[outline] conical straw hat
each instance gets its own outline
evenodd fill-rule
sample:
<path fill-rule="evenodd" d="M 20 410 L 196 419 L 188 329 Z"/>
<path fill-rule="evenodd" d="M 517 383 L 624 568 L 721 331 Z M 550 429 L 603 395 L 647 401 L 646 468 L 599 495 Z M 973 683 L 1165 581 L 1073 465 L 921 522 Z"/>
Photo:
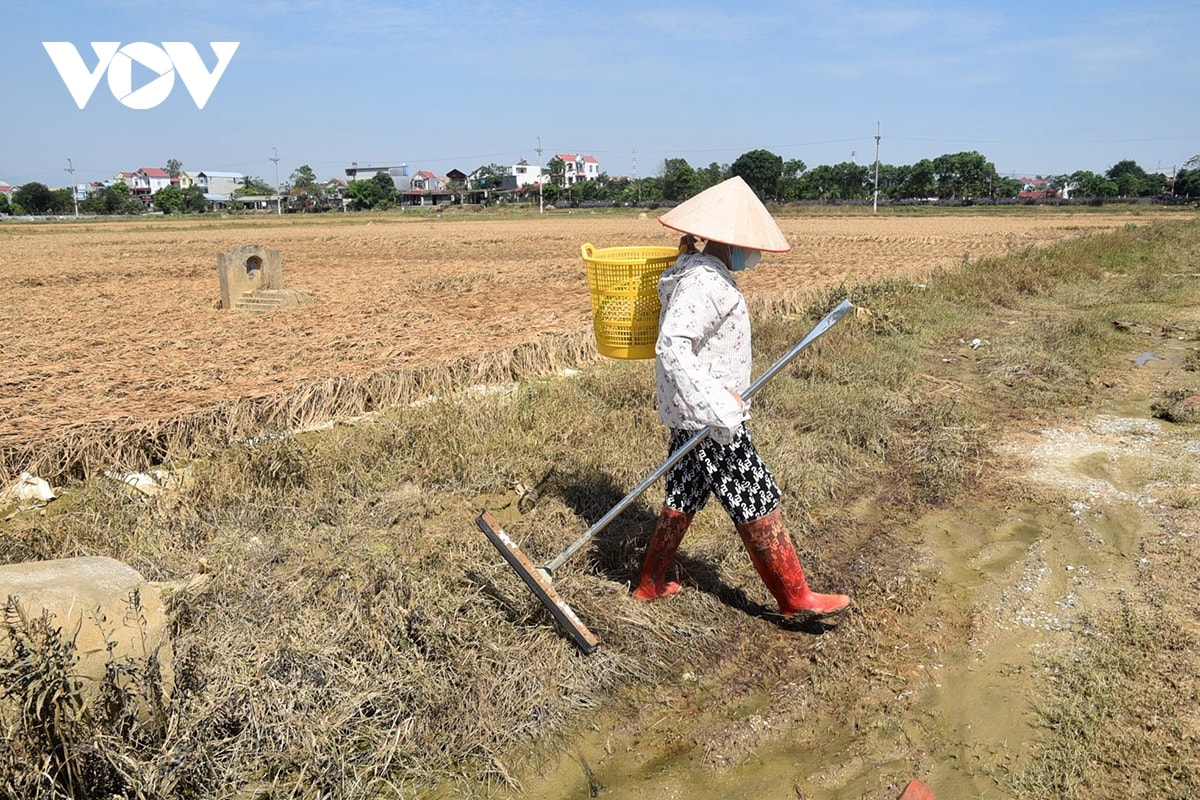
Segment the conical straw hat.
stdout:
<path fill-rule="evenodd" d="M 752 190 L 740 176 L 735 176 L 696 195 L 658 218 L 664 226 L 704 239 L 761 251 L 774 252 L 787 252 L 792 248 L 768 211 Z"/>

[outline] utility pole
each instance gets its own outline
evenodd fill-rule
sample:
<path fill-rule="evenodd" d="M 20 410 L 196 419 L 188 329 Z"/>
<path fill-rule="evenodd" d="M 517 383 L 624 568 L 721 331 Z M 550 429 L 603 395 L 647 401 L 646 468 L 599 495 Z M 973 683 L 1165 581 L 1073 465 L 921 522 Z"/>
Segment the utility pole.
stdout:
<path fill-rule="evenodd" d="M 875 137 L 876 144 L 875 165 L 874 188 L 873 213 L 877 213 L 879 192 L 879 170 L 880 164 L 879 155 L 881 134 L 880 124 L 877 120 L 877 133 Z"/>
<path fill-rule="evenodd" d="M 637 188 L 637 201 L 640 206 L 641 200 L 641 184 L 638 178 L 637 166 L 636 147 L 632 151 L 632 173 L 634 182 Z"/>
<path fill-rule="evenodd" d="M 537 151 L 538 155 L 539 179 L 538 177 L 539 193 L 539 213 L 544 214 L 543 188 L 544 179 L 542 159 L 542 154 L 543 150 L 540 137 L 537 137 L 538 143 Z"/>
<path fill-rule="evenodd" d="M 281 194 L 279 180 L 278 164 L 279 160 L 277 152 L 277 148 L 273 147 L 274 157 L 268 160 L 274 161 L 275 167 L 275 186 L 277 194 L 277 215 L 281 215 Z"/>
<path fill-rule="evenodd" d="M 74 175 L 75 171 L 71 159 L 68 157 L 68 167 L 63 169 L 71 175 L 71 191 L 74 202 L 74 215 L 77 219 L 79 215 L 78 206 L 78 195 L 77 188 L 74 181 Z"/>

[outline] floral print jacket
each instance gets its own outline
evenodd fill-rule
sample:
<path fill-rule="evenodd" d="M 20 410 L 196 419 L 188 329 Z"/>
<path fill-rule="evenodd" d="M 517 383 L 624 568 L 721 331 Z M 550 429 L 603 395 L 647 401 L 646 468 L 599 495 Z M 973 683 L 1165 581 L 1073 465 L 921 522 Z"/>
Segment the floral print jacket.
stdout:
<path fill-rule="evenodd" d="M 740 404 L 732 393 L 742 394 L 750 384 L 751 356 L 751 332 L 747 305 L 731 273 L 719 259 L 699 252 L 683 253 L 660 277 L 658 291 L 662 307 L 656 350 L 656 384 L 660 420 L 671 429 L 698 430 L 710 425 L 712 439 L 728 445 L 739 426 L 749 418 L 749 404 Z"/>

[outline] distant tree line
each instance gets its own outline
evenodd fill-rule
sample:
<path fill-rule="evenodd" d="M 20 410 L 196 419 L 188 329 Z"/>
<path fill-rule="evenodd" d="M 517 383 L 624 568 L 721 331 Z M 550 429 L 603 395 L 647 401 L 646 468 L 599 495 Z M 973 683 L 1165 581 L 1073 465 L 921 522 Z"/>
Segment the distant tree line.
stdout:
<path fill-rule="evenodd" d="M 802 202 L 862 202 L 875 200 L 876 166 L 846 162 L 809 168 L 801 160 L 787 160 L 765 149 L 746 152 L 731 164 L 693 168 L 684 158 L 665 159 L 657 176 L 636 180 L 602 177 L 565 186 L 556 183 L 542 188 L 546 202 L 587 203 L 609 201 L 619 203 L 679 202 L 733 175 L 742 177 L 763 201 L 783 203 Z M 906 166 L 878 165 L 878 201 L 901 202 L 917 200 L 970 201 L 1017 200 L 1025 184 L 1022 180 L 998 175 L 994 165 L 976 151 L 947 154 Z M 1120 161 L 1102 175 L 1082 170 L 1068 175 L 1028 176 L 1046 180 L 1060 195 L 1068 190 L 1073 197 L 1096 199 L 1127 197 L 1155 197 L 1169 194 L 1200 199 L 1200 156 L 1189 160 L 1176 176 L 1173 189 L 1166 175 L 1146 172 L 1132 160 Z"/>
<path fill-rule="evenodd" d="M 596 204 L 643 205 L 680 202 L 732 176 L 741 176 L 764 201 L 782 203 L 805 202 L 873 202 L 877 186 L 879 202 L 894 203 L 929 200 L 975 202 L 1017 201 L 1024 184 L 1020 179 L 1000 176 L 992 163 L 976 151 L 946 154 L 905 166 L 879 164 L 877 182 L 875 166 L 850 162 L 808 168 L 802 160 L 786 159 L 766 149 L 755 149 L 741 155 L 732 163 L 694 167 L 682 158 L 666 158 L 656 175 L 637 179 L 607 176 L 566 185 L 561 169 L 556 173 L 551 162 L 551 181 L 540 188 L 543 201 L 549 204 Z M 1176 175 L 1173 186 L 1165 174 L 1147 172 L 1132 160 L 1121 160 L 1101 175 L 1084 170 L 1062 175 L 1037 176 L 1060 194 L 1068 190 L 1073 198 L 1096 200 L 1155 197 L 1200 198 L 1200 154 L 1188 160 Z M 76 210 L 71 188 L 53 189 L 34 181 L 13 190 L 11 201 L 0 193 L 0 214 L 67 215 Z M 289 210 L 318 211 L 340 206 L 341 197 L 331 196 L 307 164 L 294 171 L 281 191 Z M 139 214 L 148 210 L 145 201 L 132 196 L 127 184 L 119 182 L 93 190 L 77 202 L 80 214 Z M 344 191 L 355 209 L 384 209 L 400 203 L 392 177 L 381 171 L 368 180 L 350 182 Z M 183 189 L 173 185 L 158 190 L 152 197 L 153 209 L 166 213 L 206 212 L 211 206 L 198 185 Z M 276 195 L 276 189 L 259 178 L 248 176 L 230 201 L 236 207 L 240 197 Z M 482 171 L 477 182 L 484 188 L 500 187 L 505 169 L 494 164 Z M 536 198 L 539 188 L 528 187 L 494 196 L 521 199 Z M 182 174 L 182 163 L 172 158 L 165 169 L 173 178 Z"/>

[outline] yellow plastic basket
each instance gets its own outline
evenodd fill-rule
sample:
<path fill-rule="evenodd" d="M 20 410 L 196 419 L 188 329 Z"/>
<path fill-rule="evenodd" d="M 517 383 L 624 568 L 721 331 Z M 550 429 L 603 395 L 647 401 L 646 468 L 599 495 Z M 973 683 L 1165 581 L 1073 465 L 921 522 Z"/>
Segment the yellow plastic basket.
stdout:
<path fill-rule="evenodd" d="M 654 357 L 661 308 L 657 290 L 657 282 L 662 272 L 675 261 L 679 253 L 678 248 L 657 246 L 596 248 L 590 242 L 581 248 L 589 286 L 597 347 L 601 354 L 615 359 L 641 359 Z"/>

